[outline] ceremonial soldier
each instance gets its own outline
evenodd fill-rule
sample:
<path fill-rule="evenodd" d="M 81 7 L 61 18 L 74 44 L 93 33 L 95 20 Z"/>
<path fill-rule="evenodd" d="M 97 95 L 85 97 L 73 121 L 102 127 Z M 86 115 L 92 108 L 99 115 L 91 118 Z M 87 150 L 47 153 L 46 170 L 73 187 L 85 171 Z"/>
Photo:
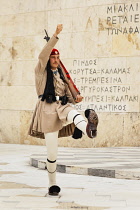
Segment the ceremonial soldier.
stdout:
<path fill-rule="evenodd" d="M 55 44 L 59 41 L 58 34 L 62 31 L 63 27 L 62 24 L 58 24 L 55 33 L 44 47 L 38 57 L 38 62 L 35 68 L 35 79 L 36 89 L 38 97 L 38 101 L 35 108 L 29 130 L 28 134 L 32 136 L 45 139 L 46 143 L 47 151 L 47 159 L 46 166 L 48 173 L 49 182 L 49 186 L 48 191 L 49 195 L 58 195 L 61 189 L 56 183 L 56 165 L 58 145 L 58 138 L 61 137 L 73 136 L 73 138 L 81 138 L 83 133 L 90 138 L 94 138 L 97 133 L 98 117 L 94 110 L 90 109 L 85 110 L 85 117 L 87 118 L 87 122 L 85 119 L 74 107 L 74 104 L 81 102 L 83 98 L 78 90 L 74 84 L 69 74 L 66 70 L 63 64 L 60 59 L 60 54 L 58 50 L 54 48 Z"/>

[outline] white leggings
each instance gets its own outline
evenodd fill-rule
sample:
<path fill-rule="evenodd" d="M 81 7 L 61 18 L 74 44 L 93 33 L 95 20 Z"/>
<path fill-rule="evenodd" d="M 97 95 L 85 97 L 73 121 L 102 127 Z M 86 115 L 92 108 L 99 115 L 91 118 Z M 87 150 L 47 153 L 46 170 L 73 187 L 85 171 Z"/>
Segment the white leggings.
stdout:
<path fill-rule="evenodd" d="M 56 185 L 56 162 L 58 149 L 58 131 L 50 133 L 45 133 L 45 137 L 47 150 L 47 160 L 46 164 L 48 172 L 49 182 L 49 187 L 53 185 Z M 80 115 L 76 110 L 72 110 L 68 113 L 67 120 L 67 124 L 69 124 L 73 122 L 73 119 L 75 116 L 74 123 L 78 129 L 80 129 L 85 135 L 86 133 L 86 127 L 87 123 L 82 115 Z"/>
<path fill-rule="evenodd" d="M 56 162 L 52 163 L 48 162 L 48 160 L 51 161 L 55 161 L 57 159 L 58 145 L 58 131 L 51 133 L 46 133 L 45 136 L 47 151 L 47 159 L 46 166 L 48 171 L 49 183 L 49 187 L 53 186 L 51 185 L 56 185 Z"/>

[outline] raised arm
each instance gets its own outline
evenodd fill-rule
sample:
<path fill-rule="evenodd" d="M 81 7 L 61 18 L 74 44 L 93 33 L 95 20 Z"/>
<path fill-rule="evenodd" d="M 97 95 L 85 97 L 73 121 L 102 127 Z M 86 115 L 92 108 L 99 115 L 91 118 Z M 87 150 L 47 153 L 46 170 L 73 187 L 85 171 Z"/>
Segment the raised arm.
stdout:
<path fill-rule="evenodd" d="M 46 45 L 44 47 L 40 53 L 38 57 L 39 60 L 37 65 L 35 69 L 35 73 L 39 74 L 43 74 L 44 71 L 47 63 L 49 59 L 50 54 L 56 43 L 57 43 L 58 39 L 57 35 L 61 32 L 63 27 L 62 24 L 58 24 L 54 34 L 53 35 Z"/>

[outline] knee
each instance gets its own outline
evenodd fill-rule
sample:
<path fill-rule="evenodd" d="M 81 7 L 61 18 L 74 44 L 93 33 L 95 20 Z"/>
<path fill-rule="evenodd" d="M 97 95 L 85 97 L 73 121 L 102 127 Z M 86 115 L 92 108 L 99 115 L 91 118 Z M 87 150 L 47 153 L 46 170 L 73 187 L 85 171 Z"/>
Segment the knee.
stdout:
<path fill-rule="evenodd" d="M 57 153 L 56 152 L 52 153 L 53 152 L 47 154 L 47 158 L 51 161 L 55 161 L 57 158 Z"/>
<path fill-rule="evenodd" d="M 79 114 L 80 113 L 76 110 L 72 110 L 68 113 L 67 120 L 73 122 L 73 119 L 75 115 Z"/>

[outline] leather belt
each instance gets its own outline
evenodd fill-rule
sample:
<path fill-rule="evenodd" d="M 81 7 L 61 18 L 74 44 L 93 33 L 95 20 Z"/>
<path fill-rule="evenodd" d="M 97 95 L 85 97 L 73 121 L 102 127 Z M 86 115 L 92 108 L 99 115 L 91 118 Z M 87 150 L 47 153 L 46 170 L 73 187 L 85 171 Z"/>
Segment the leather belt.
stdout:
<path fill-rule="evenodd" d="M 55 96 L 56 101 L 57 101 L 61 100 L 62 102 L 63 96 Z M 40 98 L 44 95 L 39 95 L 38 98 Z"/>

